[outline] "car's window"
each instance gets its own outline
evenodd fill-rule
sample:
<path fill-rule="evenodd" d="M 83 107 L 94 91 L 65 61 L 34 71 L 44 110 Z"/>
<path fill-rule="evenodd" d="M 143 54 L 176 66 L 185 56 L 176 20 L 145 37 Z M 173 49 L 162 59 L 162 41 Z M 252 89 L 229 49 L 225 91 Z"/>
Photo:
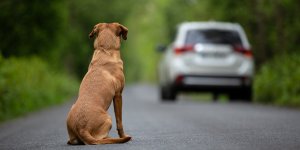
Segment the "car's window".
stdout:
<path fill-rule="evenodd" d="M 194 45 L 198 43 L 207 44 L 224 44 L 237 45 L 241 45 L 241 40 L 239 35 L 237 31 L 231 30 L 210 29 L 201 30 L 197 29 L 199 30 L 190 30 L 187 32 L 186 43 L 186 44 L 190 45 Z"/>

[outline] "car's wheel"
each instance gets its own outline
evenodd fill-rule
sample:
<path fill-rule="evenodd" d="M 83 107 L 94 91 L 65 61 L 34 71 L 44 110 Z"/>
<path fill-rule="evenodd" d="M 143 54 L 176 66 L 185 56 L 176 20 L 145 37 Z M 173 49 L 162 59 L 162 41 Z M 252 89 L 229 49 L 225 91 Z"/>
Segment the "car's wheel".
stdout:
<path fill-rule="evenodd" d="M 229 93 L 229 101 L 236 101 L 240 100 L 240 96 L 238 92 L 237 90 L 237 92 L 233 92 Z"/>
<path fill-rule="evenodd" d="M 243 92 L 243 97 L 242 97 L 244 101 L 249 102 L 253 101 L 252 100 L 252 93 L 253 95 L 252 91 L 252 87 L 246 87 L 248 88 L 244 88 L 242 94 Z"/>
<path fill-rule="evenodd" d="M 243 88 L 239 90 L 237 90 L 233 92 L 229 93 L 229 97 L 230 101 L 240 101 L 251 102 L 252 100 L 252 87 L 245 87 L 247 88 Z"/>
<path fill-rule="evenodd" d="M 169 86 L 163 86 L 160 88 L 160 92 L 161 100 L 164 101 L 174 101 L 176 100 L 176 96 L 177 94 L 175 90 L 173 90 L 175 89 Z"/>

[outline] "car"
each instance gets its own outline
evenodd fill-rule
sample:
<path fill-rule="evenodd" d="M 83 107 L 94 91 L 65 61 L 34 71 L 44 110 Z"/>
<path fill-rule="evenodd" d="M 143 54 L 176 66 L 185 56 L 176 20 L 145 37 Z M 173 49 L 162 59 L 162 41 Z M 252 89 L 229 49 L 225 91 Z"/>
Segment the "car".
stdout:
<path fill-rule="evenodd" d="M 237 23 L 209 21 L 207 22 L 185 22 L 178 25 L 174 41 L 169 46 L 159 46 L 158 50 L 164 53 L 158 67 L 158 76 L 161 100 L 166 101 L 175 101 L 178 94 L 183 91 L 188 92 L 196 91 L 205 92 L 211 92 L 215 95 L 214 97 L 220 93 L 228 94 L 230 100 L 237 100 L 252 101 L 252 87 L 254 75 L 254 60 L 250 44 L 242 27 Z"/>

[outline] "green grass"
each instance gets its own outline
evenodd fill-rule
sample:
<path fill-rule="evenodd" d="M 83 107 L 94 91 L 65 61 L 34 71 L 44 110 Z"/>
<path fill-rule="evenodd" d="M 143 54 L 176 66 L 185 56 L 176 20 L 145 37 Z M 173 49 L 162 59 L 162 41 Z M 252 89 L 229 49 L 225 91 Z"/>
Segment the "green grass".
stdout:
<path fill-rule="evenodd" d="M 292 53 L 294 54 L 289 54 L 277 56 L 271 61 L 267 63 L 260 69 L 255 78 L 254 90 L 255 92 L 255 101 L 259 103 L 272 104 L 283 106 L 296 107 L 300 108 L 300 70 L 299 66 L 300 62 L 300 53 Z"/>
<path fill-rule="evenodd" d="M 13 58 L 5 59 L 0 56 L 0 122 L 5 120 L 19 116 L 39 109 L 48 106 L 61 103 L 66 100 L 67 100 L 77 92 L 78 85 L 77 80 L 71 78 L 65 74 L 58 72 L 53 71 L 47 64 L 40 59 L 36 57 L 26 58 Z"/>

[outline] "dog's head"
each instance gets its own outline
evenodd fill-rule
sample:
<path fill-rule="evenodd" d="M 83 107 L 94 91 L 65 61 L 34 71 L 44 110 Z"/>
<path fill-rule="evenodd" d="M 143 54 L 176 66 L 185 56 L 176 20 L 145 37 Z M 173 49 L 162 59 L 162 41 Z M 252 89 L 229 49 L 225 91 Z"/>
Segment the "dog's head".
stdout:
<path fill-rule="evenodd" d="M 99 33 L 100 35 L 103 30 L 107 30 L 107 29 L 111 31 L 115 34 L 115 36 L 119 37 L 123 36 L 122 37 L 125 41 L 127 38 L 128 29 L 124 26 L 118 23 L 99 23 L 95 25 L 93 29 L 89 35 L 90 38 L 92 38 L 96 36 L 97 38 Z"/>

